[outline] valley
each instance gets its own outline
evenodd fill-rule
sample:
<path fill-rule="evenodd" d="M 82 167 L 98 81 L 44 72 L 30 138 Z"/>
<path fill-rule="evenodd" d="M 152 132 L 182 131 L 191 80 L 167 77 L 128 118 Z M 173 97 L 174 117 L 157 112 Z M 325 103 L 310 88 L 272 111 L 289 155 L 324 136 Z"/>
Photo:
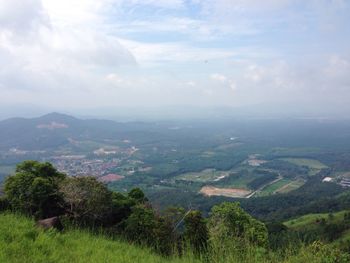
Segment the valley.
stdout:
<path fill-rule="evenodd" d="M 177 195 L 184 191 L 200 199 L 202 204 L 209 197 L 248 199 L 288 193 L 299 188 L 315 176 L 321 180 L 326 177 L 334 183 L 344 182 L 350 172 L 350 165 L 346 158 L 349 154 L 350 144 L 347 135 L 348 123 L 333 121 L 326 122 L 295 120 L 252 120 L 248 121 L 232 120 L 206 120 L 194 122 L 178 121 L 138 122 L 120 123 L 106 120 L 80 119 L 62 114 L 55 113 L 32 119 L 11 119 L 0 122 L 0 180 L 13 172 L 16 163 L 28 159 L 51 162 L 58 170 L 71 176 L 93 176 L 107 184 L 110 189 L 125 192 L 136 186 L 144 190 L 151 199 L 159 199 L 160 194 L 167 190 L 167 195 L 161 197 L 161 207 L 166 206 Z M 344 133 L 329 135 L 335 128 Z M 11 140 L 13 133 L 18 135 L 16 142 Z M 23 129 L 28 130 L 26 134 L 20 133 Z M 188 205 L 188 201 L 179 205 Z"/>

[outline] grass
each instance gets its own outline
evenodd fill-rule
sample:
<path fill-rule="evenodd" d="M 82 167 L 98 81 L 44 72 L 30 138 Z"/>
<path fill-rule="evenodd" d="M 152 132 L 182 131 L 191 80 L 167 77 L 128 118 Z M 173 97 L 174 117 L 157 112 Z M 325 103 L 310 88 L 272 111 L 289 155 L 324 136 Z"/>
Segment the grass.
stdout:
<path fill-rule="evenodd" d="M 218 171 L 214 169 L 206 169 L 199 172 L 192 172 L 183 174 L 178 176 L 177 179 L 196 182 L 208 182 L 217 180 L 222 176 L 228 176 L 230 172 L 226 171 Z"/>
<path fill-rule="evenodd" d="M 315 175 L 322 169 L 328 168 L 329 167 L 315 159 L 299 158 L 283 158 L 280 160 L 286 161 L 299 166 L 305 166 L 309 168 L 309 175 L 311 176 Z"/>
<path fill-rule="evenodd" d="M 330 219 L 329 214 L 330 213 L 323 213 L 309 214 L 299 217 L 295 219 L 289 220 L 283 223 L 288 227 L 294 229 L 299 229 L 303 228 L 308 227 L 313 224 L 318 220 L 324 219 L 327 220 L 332 220 L 330 221 L 335 222 L 342 220 L 344 218 L 344 214 L 348 211 L 342 211 L 334 213 L 332 219 Z"/>
<path fill-rule="evenodd" d="M 320 170 L 329 167 L 319 161 L 314 159 L 298 158 L 283 158 L 280 160 L 286 161 L 299 166 L 306 166 L 311 169 L 316 169 Z"/>
<path fill-rule="evenodd" d="M 265 196 L 273 194 L 276 191 L 282 187 L 290 183 L 292 181 L 289 179 L 284 178 L 274 183 L 269 185 L 262 190 L 258 195 L 259 196 Z"/>
<path fill-rule="evenodd" d="M 111 240 L 101 235 L 94 235 L 88 232 L 79 230 L 69 230 L 63 233 L 52 230 L 48 231 L 44 231 L 36 228 L 33 221 L 21 216 L 10 214 L 0 214 L 0 262 L 7 263 L 23 263 L 72 262 L 76 263 L 101 262 L 121 262 L 126 263 L 149 262 L 162 263 L 166 259 L 153 253 L 149 249 L 145 249 L 134 246 L 122 241 Z M 170 259 L 165 261 L 170 263 L 183 262 L 181 259 Z M 194 260 L 189 262 L 195 262 Z"/>
<path fill-rule="evenodd" d="M 249 189 L 249 188 L 247 185 L 256 178 L 256 176 L 252 174 L 242 176 L 238 174 L 230 177 L 232 179 L 228 182 L 227 186 L 236 188 Z"/>
<path fill-rule="evenodd" d="M 297 189 L 306 183 L 305 182 L 305 181 L 301 179 L 296 179 L 298 180 L 294 180 L 287 184 L 283 186 L 276 190 L 276 193 L 286 193 Z"/>
<path fill-rule="evenodd" d="M 316 250 L 311 247 L 304 246 L 296 253 L 287 251 L 283 255 L 279 253 L 269 251 L 263 248 L 258 248 L 250 245 L 244 242 L 233 242 L 225 243 L 224 241 L 218 242 L 210 249 L 210 254 L 206 255 L 204 259 L 200 259 L 190 255 L 186 255 L 182 257 L 174 257 L 168 258 L 162 257 L 156 254 L 149 249 L 135 246 L 124 241 L 110 239 L 105 236 L 93 234 L 87 231 L 74 229 L 68 230 L 61 233 L 54 230 L 50 230 L 46 231 L 36 228 L 33 221 L 22 216 L 8 213 L 0 213 L 0 263 L 63 263 L 67 262 L 72 263 L 107 263 L 111 262 L 132 263 L 209 263 L 280 263 L 294 263 L 301 262 L 316 263 L 327 262 L 331 263 L 336 262 L 340 263 L 347 262 L 348 258 L 344 260 L 340 260 L 334 249 L 323 245 Z"/>

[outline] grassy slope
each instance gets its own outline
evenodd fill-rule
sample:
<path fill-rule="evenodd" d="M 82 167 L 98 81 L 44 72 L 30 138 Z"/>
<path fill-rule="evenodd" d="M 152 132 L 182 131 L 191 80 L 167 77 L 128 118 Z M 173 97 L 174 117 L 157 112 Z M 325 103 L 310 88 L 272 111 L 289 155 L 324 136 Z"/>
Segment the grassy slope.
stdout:
<path fill-rule="evenodd" d="M 325 219 L 327 222 L 329 219 L 329 214 L 327 213 L 321 213 L 317 214 L 309 214 L 299 217 L 295 219 L 289 220 L 283 223 L 288 227 L 294 229 L 298 229 L 308 227 L 316 222 L 317 218 L 318 220 Z M 340 220 L 343 219 L 344 215 L 347 211 L 339 211 L 341 212 L 333 213 L 334 218 L 333 216 L 332 222 L 336 222 Z"/>
<path fill-rule="evenodd" d="M 319 224 L 315 222 L 318 220 L 324 219 L 327 222 L 337 223 L 343 220 L 345 212 L 346 213 L 350 211 L 339 211 L 341 212 L 333 213 L 333 218 L 330 218 L 328 213 L 310 214 L 305 215 L 285 222 L 284 223 L 287 227 L 291 229 L 298 230 L 309 229 L 307 230 L 315 229 L 319 228 Z M 334 241 L 335 244 L 342 241 L 350 240 L 350 229 L 346 229 L 337 240 Z"/>
<path fill-rule="evenodd" d="M 0 214 L 0 263 L 58 263 L 62 262 L 77 263 L 97 263 L 101 262 L 106 263 L 110 262 L 131 263 L 199 263 L 200 261 L 192 257 L 174 258 L 163 258 L 153 253 L 148 249 L 143 249 L 121 241 L 114 241 L 102 236 L 93 235 L 85 231 L 77 230 L 71 230 L 61 233 L 53 230 L 45 231 L 38 229 L 34 226 L 34 222 L 22 216 L 11 214 Z M 324 261 L 324 256 L 333 258 L 330 254 L 334 250 L 327 250 L 324 255 L 314 252 L 307 247 L 303 247 L 298 254 L 291 254 L 287 253 L 286 257 L 271 253 L 266 253 L 265 249 L 259 249 L 252 247 L 246 247 L 247 250 L 242 251 L 242 244 L 236 244 L 226 249 L 219 249 L 216 251 L 203 262 L 224 263 L 266 263 L 270 262 L 275 263 L 293 263 L 306 262 L 310 263 L 337 262 L 332 260 L 328 260 Z"/>
<path fill-rule="evenodd" d="M 21 216 L 17 216 L 12 214 L 0 214 L 0 262 L 22 263 L 43 262 L 80 262 L 84 263 L 91 262 L 121 262 L 125 263 L 148 262 L 164 262 L 164 258 L 154 254 L 149 250 L 136 247 L 125 242 L 109 240 L 105 237 L 93 235 L 87 232 L 76 230 L 71 230 L 64 233 L 59 233 L 55 231 L 43 231 L 34 227 L 34 222 Z M 184 261 L 180 260 L 169 260 L 167 262 L 172 263 Z M 185 261 L 189 263 L 195 261 Z"/>

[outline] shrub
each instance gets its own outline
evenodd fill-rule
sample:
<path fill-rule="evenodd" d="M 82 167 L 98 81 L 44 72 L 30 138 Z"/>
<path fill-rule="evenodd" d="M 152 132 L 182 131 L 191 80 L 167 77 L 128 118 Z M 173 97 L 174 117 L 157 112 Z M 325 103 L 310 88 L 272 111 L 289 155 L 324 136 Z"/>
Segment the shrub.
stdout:
<path fill-rule="evenodd" d="M 11 176 L 6 179 L 4 188 L 5 196 L 9 203 L 12 209 L 22 212 L 26 214 L 33 215 L 38 218 L 45 218 L 59 214 L 63 211 L 58 204 L 61 200 L 61 196 L 58 191 L 58 185 L 66 176 L 60 173 L 49 163 L 42 163 L 35 161 L 25 161 L 19 164 L 18 164 L 14 175 Z"/>
<path fill-rule="evenodd" d="M 268 234 L 266 226 L 261 222 L 255 219 L 245 212 L 240 206 L 237 202 L 233 203 L 225 202 L 215 206 L 211 210 L 211 214 L 209 218 L 208 224 L 210 239 L 214 242 L 221 242 L 222 240 L 226 240 L 243 239 L 248 241 L 259 246 L 266 246 L 268 239 Z"/>
<path fill-rule="evenodd" d="M 196 254 L 199 254 L 205 251 L 207 247 L 208 235 L 208 231 L 205 220 L 204 219 L 200 211 L 191 211 L 191 212 L 187 214 L 184 221 L 185 221 L 185 226 L 184 237 L 186 242 L 188 242 L 191 247 Z"/>
<path fill-rule="evenodd" d="M 112 192 L 108 190 L 106 186 L 93 177 L 71 177 L 73 178 L 68 178 L 61 183 L 60 188 L 60 192 L 63 198 L 63 204 L 66 214 L 75 222 L 80 224 L 92 226 L 96 224 L 103 224 L 111 212 L 112 206 Z"/>

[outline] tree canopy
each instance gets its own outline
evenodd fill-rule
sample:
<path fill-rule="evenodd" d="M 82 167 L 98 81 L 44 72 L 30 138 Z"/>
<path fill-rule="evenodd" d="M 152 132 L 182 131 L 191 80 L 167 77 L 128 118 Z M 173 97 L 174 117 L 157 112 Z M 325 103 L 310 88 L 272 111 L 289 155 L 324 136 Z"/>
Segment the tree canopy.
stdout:
<path fill-rule="evenodd" d="M 6 198 L 13 209 L 24 213 L 33 215 L 39 218 L 43 218 L 55 215 L 60 211 L 59 203 L 61 200 L 61 195 L 59 192 L 59 184 L 64 180 L 65 176 L 64 174 L 60 173 L 49 163 L 42 163 L 35 161 L 25 161 L 19 164 L 18 164 L 14 175 L 8 177 L 5 182 L 4 191 Z"/>

